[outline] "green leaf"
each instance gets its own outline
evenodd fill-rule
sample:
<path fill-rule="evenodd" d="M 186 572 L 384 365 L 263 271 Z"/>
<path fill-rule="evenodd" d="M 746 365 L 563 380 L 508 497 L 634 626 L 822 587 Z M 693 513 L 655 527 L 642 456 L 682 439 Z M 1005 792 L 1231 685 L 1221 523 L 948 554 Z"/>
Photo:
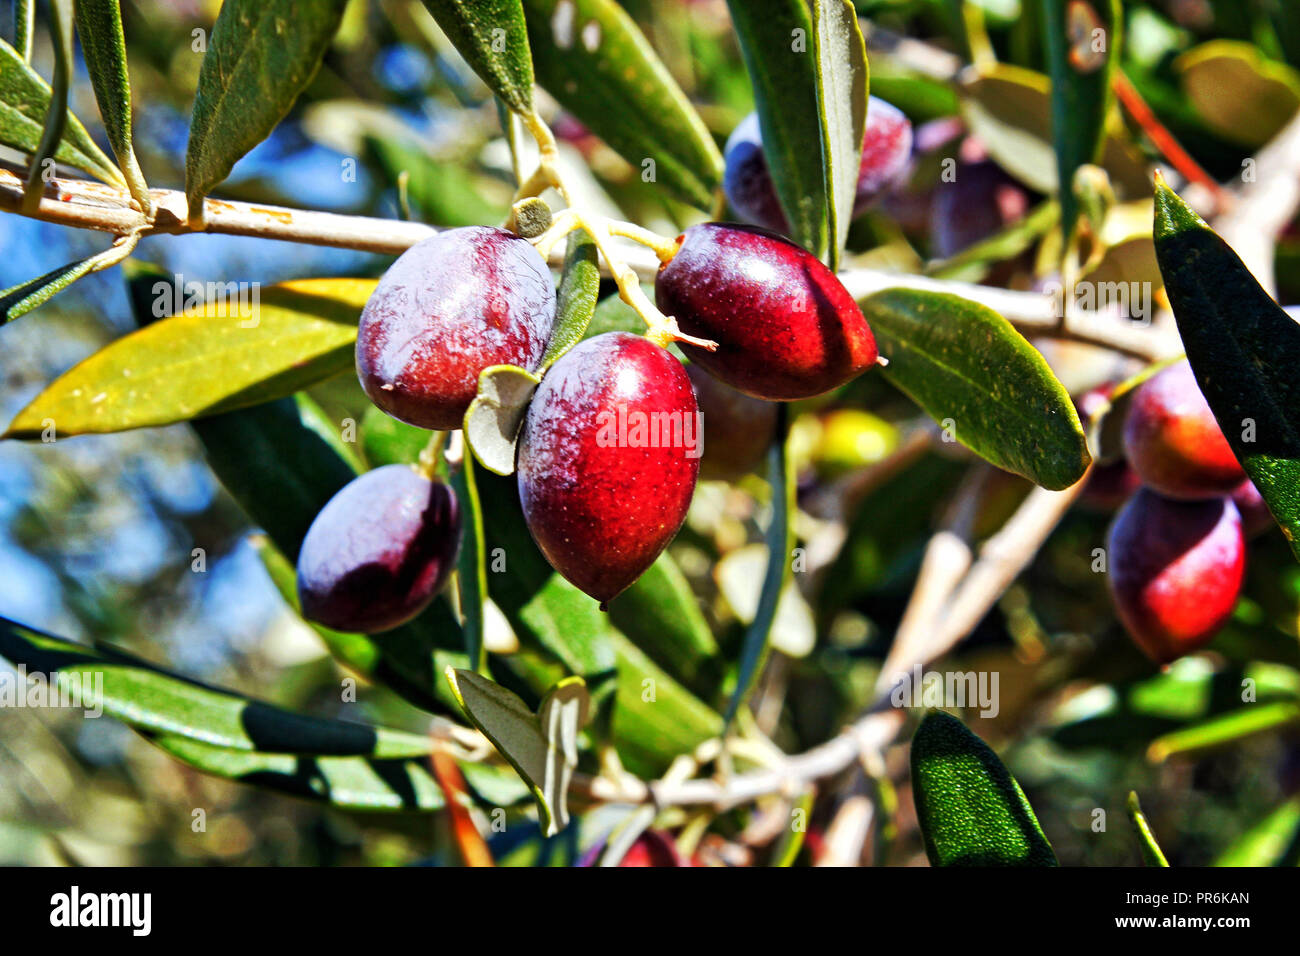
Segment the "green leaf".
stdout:
<path fill-rule="evenodd" d="M 866 124 L 869 83 L 869 70 L 865 45 L 854 6 L 850 0 L 814 0 L 813 13 L 816 56 L 816 82 L 826 194 L 828 198 L 829 262 L 832 271 L 838 271 L 840 257 L 847 237 L 856 195 Z"/>
<path fill-rule="evenodd" d="M 539 369 L 539 376 L 570 349 L 583 339 L 596 309 L 600 280 L 597 248 L 593 237 L 584 228 L 570 234 L 566 256 L 557 293 L 557 308 L 555 325 Z"/>
<path fill-rule="evenodd" d="M 453 476 L 451 483 L 461 508 L 463 529 L 457 566 L 457 583 L 466 655 L 474 669 L 481 671 L 486 667 L 486 649 L 484 643 L 484 606 L 487 599 L 486 555 L 484 543 L 484 527 L 472 456 L 467 455 Z"/>
<path fill-rule="evenodd" d="M 1005 319 L 984 306 L 951 294 L 892 288 L 859 301 L 877 338 L 882 356 L 890 360 L 883 373 L 959 441 L 996 466 L 1021 475 L 1046 488 L 1059 491 L 1080 479 L 1091 459 L 1074 404 L 1041 355 Z"/>
<path fill-rule="evenodd" d="M 615 656 L 617 675 L 612 721 L 613 740 L 620 760 L 629 771 L 644 777 L 659 776 L 678 755 L 691 752 L 702 743 L 721 734 L 723 729 L 722 717 L 679 684 L 622 634 L 612 630 L 609 640 Z"/>
<path fill-rule="evenodd" d="M 51 103 L 51 89 L 14 48 L 0 39 L 0 143 L 30 155 L 38 152 L 46 115 Z M 77 118 L 69 112 L 58 148 L 52 156 L 58 162 L 82 170 L 107 183 L 125 188 L 125 182 L 111 160 L 102 152 Z"/>
<path fill-rule="evenodd" d="M 1172 756 L 1195 753 L 1236 744 L 1244 738 L 1263 733 L 1287 729 L 1300 725 L 1300 704 L 1295 701 L 1278 701 L 1270 703 L 1256 703 L 1222 714 L 1216 715 L 1196 724 L 1164 734 L 1151 742 L 1147 750 L 1147 759 L 1154 763 L 1163 762 Z"/>
<path fill-rule="evenodd" d="M 524 0 L 528 30 L 538 82 L 562 105 L 636 168 L 642 176 L 654 175 L 649 181 L 664 185 L 686 201 L 706 211 L 712 209 L 723 172 L 723 159 L 705 124 L 633 21 L 614 0 Z"/>
<path fill-rule="evenodd" d="M 719 649 L 698 601 L 676 562 L 666 550 L 630 587 L 610 603 L 608 614 L 611 622 L 660 665 L 684 680 L 693 681 L 708 661 L 718 656 Z"/>
<path fill-rule="evenodd" d="M 1300 797 L 1292 797 L 1249 829 L 1214 861 L 1213 865 L 1217 867 L 1248 867 L 1286 865 L 1296 865 L 1296 860 L 1285 860 L 1285 855 L 1300 845 Z"/>
<path fill-rule="evenodd" d="M 74 261 L 34 279 L 0 292 L 0 325 L 18 318 L 39 306 L 67 287 L 93 270 L 98 256 L 92 256 L 85 259 Z"/>
<path fill-rule="evenodd" d="M 533 111 L 533 69 L 521 0 L 424 0 L 424 4 L 460 53 L 491 90 L 515 112 L 526 115 Z"/>
<path fill-rule="evenodd" d="M 438 811 L 446 805 L 444 795 L 427 767 L 427 759 L 378 759 L 357 757 L 322 757 L 232 750 L 194 739 L 164 734 L 150 738 L 151 742 L 172 756 L 198 770 L 215 776 L 329 804 L 342 809 L 362 811 Z"/>
<path fill-rule="evenodd" d="M 1236 457 L 1259 490 L 1295 553 L 1300 561 L 1300 381 L 1294 373 L 1300 362 L 1300 325 L 1271 299 L 1233 250 L 1161 181 L 1157 183 L 1154 228 L 1156 255 L 1185 350 L 1200 387 Z"/>
<path fill-rule="evenodd" d="M 538 375 L 516 366 L 499 365 L 486 368 L 480 373 L 477 393 L 465 415 L 463 429 L 465 437 L 478 460 L 491 472 L 504 476 L 514 473 L 516 444 L 529 401 L 540 382 Z"/>
<path fill-rule="evenodd" d="M 15 33 L 15 48 L 26 62 L 30 62 L 32 54 L 32 45 L 35 29 L 35 0 L 13 0 L 13 11 L 12 15 Z"/>
<path fill-rule="evenodd" d="M 366 462 L 373 468 L 395 463 L 416 464 L 430 437 L 430 431 L 398 421 L 372 405 L 368 405 L 362 417 L 360 424 L 362 450 Z"/>
<path fill-rule="evenodd" d="M 306 5 L 292 0 L 225 0 L 215 23 L 199 75 L 186 160 L 186 192 L 191 222 L 203 221 L 203 201 L 211 189 L 226 178 L 236 161 L 269 135 L 314 76 L 340 22 L 347 0 L 320 0 Z"/>
<path fill-rule="evenodd" d="M 1140 802 L 1135 791 L 1130 791 L 1127 801 L 1128 814 L 1138 836 L 1139 847 L 1145 866 L 1168 867 L 1169 864 L 1154 835 L 1141 808 Z"/>
<path fill-rule="evenodd" d="M 152 203 L 144 177 L 134 153 L 132 142 L 132 103 L 125 42 L 119 0 L 75 0 L 76 25 L 83 55 L 110 143 L 133 197 L 147 214 L 152 210 Z"/>
<path fill-rule="evenodd" d="M 405 193 L 424 221 L 440 226 L 455 227 L 502 221 L 509 212 L 508 206 L 491 198 L 482 181 L 461 163 L 433 157 L 416 144 L 393 135 L 366 135 L 364 148 L 382 170 L 387 181 L 395 186 L 403 172 L 407 175 Z"/>
<path fill-rule="evenodd" d="M 914 736 L 911 751 L 911 774 L 917 815 L 928 858 L 933 866 L 1057 866 L 1057 859 L 1019 785 L 994 752 L 959 720 L 941 711 L 932 711 L 923 719 Z"/>
<path fill-rule="evenodd" d="M 0 617 L 0 654 L 16 665 L 23 665 L 30 674 L 41 674 L 79 707 L 102 712 L 142 730 L 185 737 L 233 750 L 329 756 L 370 756 L 382 758 L 422 756 L 431 751 L 428 737 L 354 723 L 311 717 L 210 687 L 168 673 L 113 648 L 89 648 L 29 628 Z"/>
<path fill-rule="evenodd" d="M 223 293 L 217 300 L 150 325 L 113 342 L 55 380 L 16 416 L 3 438 L 39 438 L 45 419 L 53 419 L 59 437 L 164 425 L 241 408 L 285 396 L 352 367 L 357 318 L 374 285 L 373 280 L 299 280 L 259 290 Z M 183 295 L 168 279 L 154 282 L 155 309 L 169 312 L 168 302 Z M 239 304 L 228 303 L 227 297 L 240 299 Z"/>
<path fill-rule="evenodd" d="M 794 542 L 795 491 L 796 487 L 793 460 L 788 448 L 789 415 L 788 406 L 781 404 L 778 408 L 776 436 L 767 453 L 768 478 L 772 495 L 772 517 L 765 536 L 768 550 L 767 564 L 757 611 L 743 641 L 736 683 L 725 713 L 724 722 L 729 727 L 760 675 L 770 649 L 770 633 L 782 592 L 791 576 L 791 553 Z"/>
<path fill-rule="evenodd" d="M 1111 82 L 1118 59 L 1122 19 L 1119 0 L 1042 0 L 1044 11 L 1045 48 L 1051 75 L 1051 112 L 1063 230 L 1067 236 L 1073 231 L 1080 210 L 1072 186 L 1076 170 L 1081 166 L 1098 162 L 1102 151 L 1111 104 Z"/>
<path fill-rule="evenodd" d="M 556 793 L 555 789 L 547 787 L 550 746 L 538 718 L 517 695 L 498 684 L 471 671 L 448 668 L 445 674 L 465 714 L 512 766 L 532 791 L 538 805 L 543 832 L 550 835 L 567 825 L 567 810 L 564 803 L 552 804 L 547 797 Z M 564 798 L 564 791 L 559 791 L 557 796 Z"/>
<path fill-rule="evenodd" d="M 765 157 L 793 239 L 823 260 L 829 251 L 827 190 L 821 150 L 812 146 L 821 143 L 822 127 L 818 103 L 816 57 L 812 47 L 813 24 L 804 0 L 777 0 L 759 5 L 745 0 L 728 0 L 728 5 L 754 93 Z"/>
<path fill-rule="evenodd" d="M 547 649 L 552 653 L 573 673 L 590 678 L 611 671 L 616 664 L 610 638 L 611 632 L 606 615 L 599 610 L 598 603 L 558 574 L 552 574 L 519 613 L 520 619 Z"/>
<path fill-rule="evenodd" d="M 1174 63 L 1174 69 L 1181 74 L 1182 85 L 1188 99 L 1204 121 L 1215 133 L 1232 142 L 1251 148 L 1260 146 L 1272 139 L 1300 108 L 1300 72 L 1290 66 L 1266 59 L 1253 44 L 1242 41 L 1220 39 L 1210 41 L 1182 54 Z"/>
<path fill-rule="evenodd" d="M 38 209 L 53 166 L 52 160 L 62 140 L 68 117 L 68 99 L 74 65 L 74 32 L 72 0 L 48 0 L 47 5 L 49 33 L 54 56 L 54 66 L 50 100 L 37 150 L 31 155 L 23 199 L 23 211 L 33 214 Z"/>

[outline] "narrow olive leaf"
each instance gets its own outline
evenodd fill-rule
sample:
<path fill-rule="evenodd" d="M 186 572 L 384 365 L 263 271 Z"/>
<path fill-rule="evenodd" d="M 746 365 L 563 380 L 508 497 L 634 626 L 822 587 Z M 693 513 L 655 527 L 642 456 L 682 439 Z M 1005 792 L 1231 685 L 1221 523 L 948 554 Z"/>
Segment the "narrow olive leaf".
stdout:
<path fill-rule="evenodd" d="M 1168 867 L 1169 864 L 1156 839 L 1141 808 L 1139 799 L 1135 791 L 1130 791 L 1127 800 L 1128 814 L 1136 832 L 1144 865 L 1158 867 Z"/>
<path fill-rule="evenodd" d="M 772 515 L 765 537 L 768 550 L 767 564 L 756 614 L 746 633 L 742 646 L 736 682 L 725 713 L 724 722 L 729 727 L 760 676 L 770 649 L 770 634 L 781 594 L 791 576 L 791 552 L 794 541 L 795 496 L 796 488 L 793 459 L 788 446 L 789 418 L 788 406 L 781 404 L 778 408 L 778 418 L 775 438 L 767 453 L 767 474 L 772 496 Z"/>
<path fill-rule="evenodd" d="M 16 319 L 42 304 L 91 271 L 96 263 L 97 255 L 75 261 L 29 281 L 0 292 L 0 325 Z"/>
<path fill-rule="evenodd" d="M 1073 231 L 1080 210 L 1072 185 L 1079 166 L 1098 162 L 1103 147 L 1111 104 L 1111 80 L 1119 59 L 1120 29 L 1122 21 L 1119 0 L 1042 0 L 1044 12 L 1045 49 L 1051 76 L 1051 125 L 1055 152 L 1063 230 L 1067 236 Z"/>
<path fill-rule="evenodd" d="M 574 673 L 589 678 L 612 671 L 616 663 L 610 636 L 611 632 L 605 614 L 599 610 L 598 602 L 557 574 L 552 574 L 520 610 L 519 619 L 538 639 L 540 643 Z"/>
<path fill-rule="evenodd" d="M 119 0 L 75 0 L 76 25 L 83 54 L 109 141 L 132 196 L 147 215 L 152 211 L 152 204 L 146 183 L 133 149 L 132 136 L 132 107 L 126 48 Z"/>
<path fill-rule="evenodd" d="M 782 831 L 781 837 L 777 840 L 773 848 L 769 865 L 775 867 L 792 867 L 806 841 L 807 825 L 796 825 L 796 819 L 806 822 L 812 814 L 814 792 L 810 787 L 801 794 L 791 809 L 791 821 Z M 800 814 L 800 818 L 795 818 L 795 810 Z"/>
<path fill-rule="evenodd" d="M 340 22 L 347 0 L 317 0 L 309 5 L 290 0 L 225 0 L 215 23 L 199 75 L 186 160 L 186 192 L 191 222 L 203 222 L 203 201 L 211 189 L 226 178 L 236 161 L 269 135 L 314 76 Z"/>
<path fill-rule="evenodd" d="M 190 738 L 164 734 L 148 738 L 151 742 L 170 755 L 201 772 L 306 799 L 321 801 L 342 809 L 362 811 L 438 811 L 446 805 L 444 795 L 429 771 L 427 758 L 383 759 L 356 757 L 321 757 L 233 750 Z"/>
<path fill-rule="evenodd" d="M 475 456 L 489 471 L 502 476 L 513 474 L 515 464 L 515 447 L 528 402 L 540 382 L 540 377 L 518 366 L 500 365 L 486 368 L 480 373 L 478 391 L 466 413 L 463 425 L 464 435 Z"/>
<path fill-rule="evenodd" d="M 1300 847 L 1300 795 L 1287 800 L 1251 827 L 1213 861 L 1215 867 L 1260 867 L 1264 866 L 1295 865 L 1297 861 L 1284 859 L 1289 850 L 1293 853 Z"/>
<path fill-rule="evenodd" d="M 1156 186 L 1154 235 L 1157 259 L 1188 359 L 1207 402 L 1238 460 L 1259 490 L 1296 556 L 1300 561 L 1300 380 L 1294 372 L 1300 363 L 1300 325 L 1271 299 L 1233 250 L 1160 179 Z"/>
<path fill-rule="evenodd" d="M 514 112 L 527 115 L 533 111 L 533 68 L 523 10 L 520 0 L 424 0 L 424 4 L 456 48 L 484 82 Z"/>
<path fill-rule="evenodd" d="M 432 747 L 427 736 L 371 726 L 308 716 L 193 682 L 111 648 L 92 648 L 46 634 L 0 617 L 0 655 L 34 675 L 41 675 L 76 707 L 109 715 L 139 729 L 191 738 L 233 750 L 335 756 L 409 757 L 426 755 Z"/>
<path fill-rule="evenodd" d="M 705 124 L 629 15 L 613 0 L 523 0 L 538 82 L 562 105 L 638 170 L 644 182 L 664 185 L 682 199 L 706 211 L 713 209 L 723 170 L 723 159 Z"/>
<path fill-rule="evenodd" d="M 630 587 L 610 603 L 608 612 L 610 621 L 659 664 L 682 680 L 693 681 L 708 661 L 718 656 L 719 649 L 708 622 L 685 576 L 669 552 L 665 551 Z"/>
<path fill-rule="evenodd" d="M 1153 763 L 1160 763 L 1174 756 L 1199 753 L 1238 744 L 1244 739 L 1258 734 L 1290 729 L 1300 725 L 1300 703 L 1293 701 L 1277 701 L 1265 704 L 1256 704 L 1210 717 L 1193 725 L 1166 733 L 1151 741 L 1146 752 L 1147 760 Z"/>
<path fill-rule="evenodd" d="M 141 329 L 111 343 L 55 380 L 15 417 L 2 438 L 39 438 L 45 419 L 53 420 L 60 437 L 164 425 L 250 406 L 285 396 L 351 368 L 358 316 L 374 285 L 374 280 L 316 279 L 294 281 L 263 289 L 241 283 L 223 283 L 216 299 Z M 157 309 L 162 315 L 187 294 L 170 280 L 160 278 L 152 285 Z"/>
<path fill-rule="evenodd" d="M 573 676 L 559 681 L 544 697 L 538 709 L 538 719 L 547 744 L 545 775 L 541 786 L 548 805 L 553 808 L 554 814 L 548 829 L 544 831 L 544 836 L 551 836 L 568 826 L 567 794 L 570 782 L 578 761 L 578 735 L 589 719 L 590 700 L 585 683 L 580 677 Z"/>
<path fill-rule="evenodd" d="M 12 46 L 0 39 L 0 144 L 28 154 L 34 154 L 38 151 L 45 117 L 50 105 L 51 89 Z M 69 113 L 58 149 L 52 155 L 57 162 L 82 170 L 107 183 L 123 188 L 127 185 L 111 160 L 102 152 L 77 118 Z"/>
<path fill-rule="evenodd" d="M 776 0 L 758 5 L 747 0 L 727 0 L 754 95 L 764 151 L 780 203 L 790 226 L 792 238 L 823 260 L 829 250 L 827 189 L 821 151 L 813 146 L 822 142 L 815 50 L 812 46 L 813 21 L 804 0 Z"/>
<path fill-rule="evenodd" d="M 837 271 L 852 217 L 865 132 L 869 85 L 869 71 L 865 43 L 852 0 L 814 0 L 813 9 L 817 90 L 825 186 L 828 198 L 829 232 L 829 266 Z"/>
<path fill-rule="evenodd" d="M 68 97 L 73 67 L 74 34 L 72 0 L 48 0 L 50 38 L 54 54 L 54 68 L 50 99 L 39 144 L 31 159 L 23 196 L 23 212 L 30 214 L 37 210 L 46 186 L 53 174 L 54 158 L 62 141 L 68 118 Z"/>
<path fill-rule="evenodd" d="M 1057 866 L 1057 859 L 1017 781 L 989 746 L 956 718 L 941 711 L 932 711 L 923 719 L 913 738 L 911 752 L 911 774 L 916 811 L 928 858 L 933 866 Z"/>
<path fill-rule="evenodd" d="M 543 832 L 552 833 L 556 831 L 557 811 L 548 801 L 544 789 L 549 748 L 538 718 L 517 695 L 496 683 L 471 671 L 446 668 L 446 677 L 467 718 L 482 732 L 529 786 L 538 805 Z"/>
<path fill-rule="evenodd" d="M 996 466 L 1025 477 L 1051 491 L 1068 487 L 1081 478 L 1090 461 L 1085 435 L 1071 399 L 1040 354 L 1005 319 L 984 306 L 951 294 L 890 288 L 859 301 L 879 343 L 882 356 L 890 360 L 883 373 L 890 382 L 907 394 L 954 438 Z"/>
<path fill-rule="evenodd" d="M 465 641 L 465 650 L 472 667 L 482 672 L 486 667 L 486 649 L 484 643 L 484 607 L 487 597 L 486 551 L 484 541 L 484 528 L 479 495 L 474 473 L 473 457 L 467 455 L 452 477 L 452 485 L 461 508 L 463 531 L 457 563 L 457 583 L 462 630 Z"/>
<path fill-rule="evenodd" d="M 539 376 L 584 337 L 597 305 L 600 280 L 597 249 L 594 239 L 588 231 L 581 229 L 570 234 L 567 250 L 557 294 L 556 322 L 539 369 Z"/>

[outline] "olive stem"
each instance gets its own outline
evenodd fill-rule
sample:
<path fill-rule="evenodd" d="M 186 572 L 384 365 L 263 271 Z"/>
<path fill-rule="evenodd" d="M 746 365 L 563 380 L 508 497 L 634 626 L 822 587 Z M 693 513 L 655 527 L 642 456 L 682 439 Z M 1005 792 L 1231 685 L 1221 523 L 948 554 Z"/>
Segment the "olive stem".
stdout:
<path fill-rule="evenodd" d="M 443 431 L 434 431 L 419 456 L 415 468 L 421 476 L 431 481 L 436 478 L 438 467 L 438 459 L 449 434 Z"/>

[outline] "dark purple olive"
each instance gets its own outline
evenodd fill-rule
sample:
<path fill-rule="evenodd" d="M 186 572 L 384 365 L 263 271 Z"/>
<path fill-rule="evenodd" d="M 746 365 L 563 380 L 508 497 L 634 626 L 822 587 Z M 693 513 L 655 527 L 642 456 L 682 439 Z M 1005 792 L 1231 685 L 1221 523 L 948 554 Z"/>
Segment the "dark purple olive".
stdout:
<path fill-rule="evenodd" d="M 441 589 L 456 561 L 462 521 L 454 492 L 443 483 L 428 480 L 409 466 L 396 464 L 369 471 L 348 483 L 325 505 L 308 530 L 298 559 L 297 582 L 303 617 L 335 630 L 371 633 L 392 629 L 419 614 Z"/>

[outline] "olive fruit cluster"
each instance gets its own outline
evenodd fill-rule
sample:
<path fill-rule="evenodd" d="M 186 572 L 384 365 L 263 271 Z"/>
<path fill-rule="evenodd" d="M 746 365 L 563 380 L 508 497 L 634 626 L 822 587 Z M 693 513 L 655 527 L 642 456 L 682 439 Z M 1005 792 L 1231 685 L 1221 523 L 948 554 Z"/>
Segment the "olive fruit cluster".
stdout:
<path fill-rule="evenodd" d="M 1166 664 L 1205 645 L 1221 629 L 1235 606 L 1243 580 L 1247 536 L 1272 524 L 1266 506 L 1236 459 L 1199 388 L 1190 365 L 1184 360 L 1159 371 L 1133 391 L 1123 425 L 1124 458 L 1093 477 L 1103 479 L 1102 498 L 1138 483 L 1140 487 L 1119 510 L 1108 532 L 1109 583 L 1119 618 L 1140 648 L 1157 663 Z"/>
<path fill-rule="evenodd" d="M 717 342 L 717 352 L 683 343 L 693 361 L 690 370 L 651 338 L 613 331 L 585 339 L 559 358 L 546 372 L 527 409 L 517 443 L 517 483 L 525 523 L 542 553 L 557 571 L 605 606 L 647 569 L 682 527 L 703 462 L 706 475 L 732 477 L 756 465 L 775 430 L 775 408 L 767 401 L 806 398 L 837 387 L 877 362 L 877 345 L 858 306 L 831 272 L 808 252 L 773 232 L 746 226 L 709 223 L 687 229 L 656 279 L 658 305 L 676 318 L 681 332 Z M 501 228 L 473 227 L 450 230 L 413 246 L 383 275 L 360 318 L 356 349 L 357 375 L 368 397 L 387 414 L 416 426 L 442 431 L 460 428 L 484 368 L 507 364 L 538 371 L 556 322 L 556 294 L 549 268 L 531 243 Z M 342 489 L 317 516 L 304 541 L 297 565 L 302 612 L 310 619 L 338 630 L 379 631 L 399 625 L 420 612 L 437 595 L 455 561 L 461 530 L 457 501 L 451 489 L 414 468 L 395 464 L 365 474 Z M 702 406 L 723 449 L 703 459 Z"/>

